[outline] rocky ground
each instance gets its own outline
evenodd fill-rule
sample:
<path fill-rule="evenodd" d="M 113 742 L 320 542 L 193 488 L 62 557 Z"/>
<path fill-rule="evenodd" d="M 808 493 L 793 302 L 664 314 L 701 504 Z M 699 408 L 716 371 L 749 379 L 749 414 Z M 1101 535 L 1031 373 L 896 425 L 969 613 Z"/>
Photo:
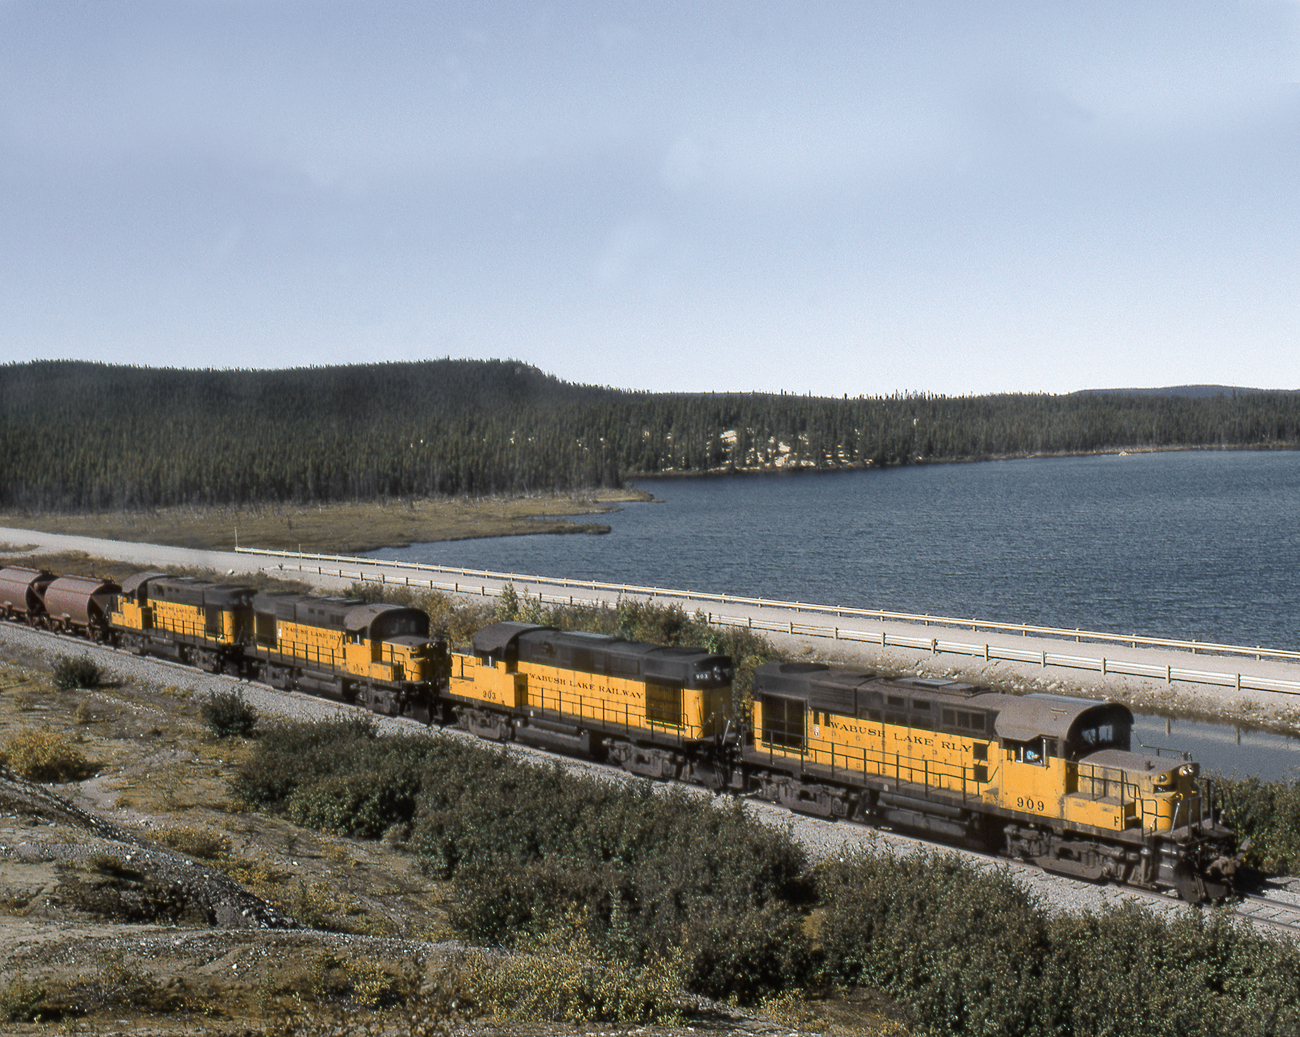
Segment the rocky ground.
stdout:
<path fill-rule="evenodd" d="M 560 1034 L 581 1028 L 474 1018 L 456 999 L 470 961 L 444 931 L 445 891 L 424 876 L 402 846 L 329 837 L 245 810 L 230 797 L 229 780 L 249 747 L 240 739 L 217 740 L 202 722 L 197 702 L 220 680 L 183 668 L 118 655 L 104 656 L 118 671 L 107 688 L 59 692 L 49 670 L 68 643 L 6 625 L 0 644 L 0 748 L 22 733 L 41 732 L 76 764 L 73 780 L 41 786 L 0 769 L 0 1015 L 5 1033 L 178 1034 L 445 1033 Z M 688 1002 L 688 1019 L 677 1027 L 585 1027 L 590 1033 L 686 1034 L 905 1033 L 892 1006 L 859 994 L 781 1007 L 763 1015 Z M 328 712 L 328 703 L 249 688 L 261 711 Z M 399 1000 L 420 1010 L 385 1009 Z"/>

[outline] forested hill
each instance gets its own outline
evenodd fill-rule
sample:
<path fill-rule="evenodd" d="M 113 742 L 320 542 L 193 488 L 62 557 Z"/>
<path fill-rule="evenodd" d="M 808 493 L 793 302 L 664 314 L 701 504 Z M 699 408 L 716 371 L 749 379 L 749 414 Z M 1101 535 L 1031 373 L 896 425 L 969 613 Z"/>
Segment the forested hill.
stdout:
<path fill-rule="evenodd" d="M 160 370 L 69 361 L 41 361 L 0 367 L 0 507 L 43 511 L 288 501 L 308 502 L 449 494 L 518 493 L 616 485 L 632 474 L 885 465 L 998 456 L 1191 446 L 1293 446 L 1300 442 L 1300 394 L 1251 391 L 1196 396 L 1113 393 L 948 397 L 917 395 L 847 399 L 765 394 L 647 394 L 565 383 L 515 361 L 442 361 L 268 371 Z"/>

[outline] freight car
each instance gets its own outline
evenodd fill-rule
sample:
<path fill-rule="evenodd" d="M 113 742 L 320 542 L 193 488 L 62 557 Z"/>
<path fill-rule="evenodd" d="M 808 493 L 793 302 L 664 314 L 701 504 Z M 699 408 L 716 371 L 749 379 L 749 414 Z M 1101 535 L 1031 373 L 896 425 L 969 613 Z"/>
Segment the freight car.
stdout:
<path fill-rule="evenodd" d="M 431 723 L 454 724 L 490 740 L 523 742 L 613 763 L 632 773 L 758 797 L 810 815 L 906 828 L 1035 862 L 1046 870 L 1092 881 L 1110 880 L 1176 892 L 1191 902 L 1228 894 L 1245 853 L 1216 815 L 1210 782 L 1201 782 L 1195 762 L 1130 750 L 1132 715 L 1124 705 L 1047 695 L 1014 696 L 955 681 L 892 677 L 813 664 L 768 664 L 755 673 L 752 718 L 733 712 L 731 659 L 701 648 L 668 647 L 523 623 L 495 623 L 476 633 L 470 652 L 448 653 L 444 642 L 430 640 L 427 615 L 417 610 L 344 598 L 262 593 L 158 573 L 133 576 L 120 589 L 103 581 L 15 568 L 0 571 L 0 605 L 6 618 L 109 641 L 131 651 L 160 656 Z"/>
<path fill-rule="evenodd" d="M 23 567 L 7 567 L 0 570 L 0 618 L 12 621 L 23 622 L 30 626 L 37 627 L 43 624 L 45 615 L 44 594 L 46 587 L 57 578 L 55 574 L 47 571 Z"/>
<path fill-rule="evenodd" d="M 766 664 L 755 673 L 753 737 L 741 749 L 750 782 L 761 797 L 805 813 L 903 827 L 973 844 L 1037 863 L 1042 869 L 1092 881 L 1110 880 L 1147 888 L 1174 890 L 1193 903 L 1226 895 L 1242 862 L 1233 832 L 1216 819 L 1210 782 L 1198 782 L 1198 766 L 1181 753 L 1178 759 L 1130 749 L 1133 716 L 1125 705 L 1051 695 L 1014 696 L 956 681 L 917 678 L 885 679 L 873 673 L 833 669 L 817 664 Z"/>

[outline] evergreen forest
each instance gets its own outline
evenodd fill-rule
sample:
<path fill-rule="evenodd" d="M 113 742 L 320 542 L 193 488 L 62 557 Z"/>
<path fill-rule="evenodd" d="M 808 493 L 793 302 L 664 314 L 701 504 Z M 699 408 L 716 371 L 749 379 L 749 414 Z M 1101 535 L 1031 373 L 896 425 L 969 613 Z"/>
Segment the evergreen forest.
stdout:
<path fill-rule="evenodd" d="M 0 366 L 0 507 L 32 513 L 151 508 L 178 505 L 237 505 L 572 491 L 613 486 L 639 475 L 861 467 L 1127 449 L 1295 447 L 1300 441 L 1300 393 L 1245 390 L 1195 394 L 1134 391 L 946 397 L 927 394 L 832 398 L 775 394 L 656 394 L 566 383 L 518 361 L 446 360 L 268 371 L 155 369 L 75 361 L 38 361 Z"/>

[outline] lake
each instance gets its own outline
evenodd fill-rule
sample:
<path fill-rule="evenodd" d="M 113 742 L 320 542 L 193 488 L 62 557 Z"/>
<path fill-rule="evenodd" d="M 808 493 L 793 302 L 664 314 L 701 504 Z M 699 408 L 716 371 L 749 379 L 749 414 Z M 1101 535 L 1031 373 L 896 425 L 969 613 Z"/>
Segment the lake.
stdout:
<path fill-rule="evenodd" d="M 460 567 L 664 587 L 1061 627 L 1284 648 L 1300 647 L 1296 573 L 1300 573 L 1300 452 L 1191 451 L 934 465 L 867 471 L 634 481 L 663 502 L 628 505 L 605 519 L 613 530 L 606 536 L 544 535 L 425 544 L 377 551 L 372 555 Z M 1292 776 L 1300 745 L 1294 738 L 1222 725 L 1139 716 L 1135 743 L 1189 750 L 1204 768 L 1270 777 Z"/>
<path fill-rule="evenodd" d="M 605 519 L 613 530 L 606 536 L 544 535 L 424 544 L 376 551 L 373 555 L 461 567 L 556 576 L 990 620 L 1284 648 L 1300 647 L 1296 576 L 1300 569 L 1300 452 L 1188 451 L 919 466 L 866 471 L 634 481 L 663 502 L 628 505 Z"/>

